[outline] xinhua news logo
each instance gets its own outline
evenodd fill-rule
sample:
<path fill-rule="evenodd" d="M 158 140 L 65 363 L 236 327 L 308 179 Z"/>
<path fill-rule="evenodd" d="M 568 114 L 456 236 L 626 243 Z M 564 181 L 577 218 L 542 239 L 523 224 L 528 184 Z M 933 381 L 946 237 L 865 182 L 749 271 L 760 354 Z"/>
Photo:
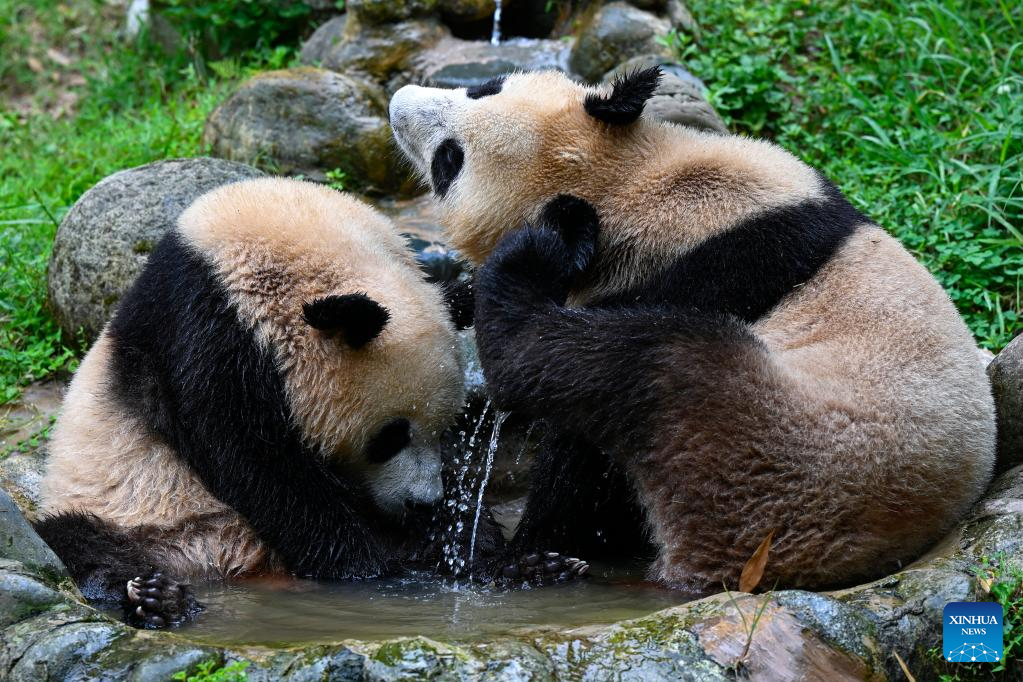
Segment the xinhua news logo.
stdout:
<path fill-rule="evenodd" d="M 955 602 L 945 605 L 943 612 L 943 656 L 947 661 L 972 663 L 977 662 L 993 663 L 1000 661 L 1003 653 L 1003 610 L 1000 604 L 992 602 Z"/>

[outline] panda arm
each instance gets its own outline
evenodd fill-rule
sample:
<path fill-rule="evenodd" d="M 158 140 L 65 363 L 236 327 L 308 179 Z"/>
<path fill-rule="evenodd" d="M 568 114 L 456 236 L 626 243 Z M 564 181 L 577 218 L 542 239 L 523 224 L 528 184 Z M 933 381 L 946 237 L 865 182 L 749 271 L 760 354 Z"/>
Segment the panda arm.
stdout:
<path fill-rule="evenodd" d="M 564 306 L 573 274 L 573 258 L 558 232 L 544 228 L 526 228 L 504 238 L 476 278 L 476 334 L 481 362 L 492 396 L 502 409 L 521 411 L 551 420 L 595 440 L 640 434 L 666 397 L 658 395 L 661 375 L 677 373 L 680 359 L 692 368 L 702 366 L 700 358 L 723 357 L 753 349 L 760 345 L 748 327 L 732 316 L 707 314 L 663 304 L 574 309 Z M 717 362 L 707 362 L 706 372 L 712 371 Z"/>

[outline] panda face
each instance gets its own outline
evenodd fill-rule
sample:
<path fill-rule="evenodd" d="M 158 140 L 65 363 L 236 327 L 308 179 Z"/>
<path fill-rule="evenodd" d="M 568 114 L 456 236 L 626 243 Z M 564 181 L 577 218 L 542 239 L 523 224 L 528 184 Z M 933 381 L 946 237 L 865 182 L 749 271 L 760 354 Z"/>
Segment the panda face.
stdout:
<path fill-rule="evenodd" d="M 371 496 L 377 507 L 392 517 L 397 517 L 414 508 L 432 505 L 440 500 L 443 494 L 442 463 L 439 451 L 428 434 L 423 434 L 417 425 L 402 417 L 387 421 L 370 440 L 363 453 L 365 460 L 363 467 Z"/>
<path fill-rule="evenodd" d="M 462 359 L 455 330 L 439 289 L 427 283 L 395 226 L 378 212 L 349 196 L 312 183 L 270 178 L 224 186 L 193 205 L 182 219 L 180 229 L 189 242 L 217 266 L 242 324 L 253 330 L 258 342 L 275 357 L 288 400 L 288 415 L 307 446 L 331 468 L 352 481 L 383 512 L 400 518 L 408 507 L 434 503 L 442 495 L 440 437 L 461 412 L 464 396 Z"/>
<path fill-rule="evenodd" d="M 478 88 L 448 90 L 415 86 L 402 87 L 390 102 L 391 124 L 399 146 L 436 195 L 454 246 L 478 263 L 485 259 L 503 233 L 536 218 L 547 201 L 559 194 L 573 194 L 593 203 L 606 196 L 628 167 L 630 160 L 650 151 L 642 143 L 644 127 L 633 125 L 657 82 L 658 73 L 651 71 L 641 79 L 613 89 L 612 93 L 578 85 L 559 72 L 520 73 L 494 80 Z"/>

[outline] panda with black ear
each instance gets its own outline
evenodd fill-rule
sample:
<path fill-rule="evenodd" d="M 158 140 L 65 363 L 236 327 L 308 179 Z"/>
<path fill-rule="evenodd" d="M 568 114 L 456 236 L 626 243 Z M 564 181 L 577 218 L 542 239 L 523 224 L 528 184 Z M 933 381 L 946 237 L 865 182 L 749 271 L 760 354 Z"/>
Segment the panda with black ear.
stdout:
<path fill-rule="evenodd" d="M 325 579 L 380 576 L 421 551 L 433 506 L 442 496 L 440 437 L 463 408 L 463 369 L 449 310 L 438 287 L 428 285 L 391 221 L 355 199 L 315 184 L 281 179 L 258 179 L 221 187 L 197 199 L 158 246 L 73 379 L 51 442 L 38 531 L 63 559 L 86 598 L 124 606 L 131 623 L 154 628 L 186 619 L 199 608 L 183 580 L 207 580 L 281 571 Z"/>
<path fill-rule="evenodd" d="M 476 278 L 476 332 L 484 371 L 498 405 L 548 420 L 559 434 L 535 464 L 533 490 L 512 551 L 550 544 L 592 555 L 643 552 L 639 537 L 651 540 L 653 578 L 698 593 L 736 585 L 741 569 L 761 542 L 774 533 L 763 584 L 813 588 L 846 584 L 878 576 L 910 561 L 941 537 L 976 501 L 990 481 L 994 459 L 994 414 L 991 393 L 970 333 L 941 287 L 899 243 L 855 209 L 824 176 L 772 143 L 658 123 L 640 115 L 660 76 L 652 69 L 622 77 L 609 88 L 584 87 L 555 72 L 513 74 L 476 90 L 400 89 L 390 103 L 391 121 L 400 146 L 434 190 L 452 245 L 482 267 Z"/>

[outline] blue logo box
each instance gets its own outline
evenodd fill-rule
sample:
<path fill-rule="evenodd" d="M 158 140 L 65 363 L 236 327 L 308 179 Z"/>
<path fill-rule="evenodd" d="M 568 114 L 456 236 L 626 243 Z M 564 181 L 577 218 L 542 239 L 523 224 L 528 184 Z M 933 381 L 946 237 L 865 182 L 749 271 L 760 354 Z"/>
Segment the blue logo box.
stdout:
<path fill-rule="evenodd" d="M 991 663 L 1000 661 L 1003 653 L 1003 610 L 1000 604 L 992 602 L 953 602 L 946 605 L 943 610 L 943 656 L 947 661 L 958 662 L 984 662 Z"/>

